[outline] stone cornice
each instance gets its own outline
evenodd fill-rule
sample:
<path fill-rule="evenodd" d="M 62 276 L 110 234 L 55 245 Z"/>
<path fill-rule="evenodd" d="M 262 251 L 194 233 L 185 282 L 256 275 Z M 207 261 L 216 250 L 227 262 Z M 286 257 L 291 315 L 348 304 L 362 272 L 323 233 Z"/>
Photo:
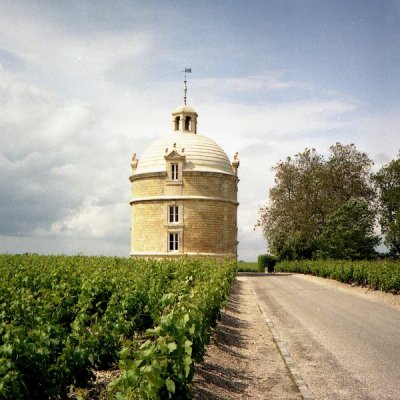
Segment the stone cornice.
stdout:
<path fill-rule="evenodd" d="M 135 180 L 148 178 L 155 177 L 160 177 L 164 178 L 167 176 L 167 172 L 165 171 L 162 171 L 158 172 L 150 172 L 132 175 L 129 178 L 129 179 L 132 183 Z"/>
<path fill-rule="evenodd" d="M 185 170 L 182 171 L 183 177 L 190 176 L 201 176 L 203 175 L 208 176 L 212 176 L 228 178 L 230 179 L 239 181 L 239 179 L 236 175 L 219 172 L 207 171 L 201 171 Z M 132 182 L 136 180 L 147 178 L 156 177 L 164 178 L 168 175 L 166 171 L 161 171 L 157 172 L 150 172 L 138 174 L 131 175 L 128 179 Z"/>
<path fill-rule="evenodd" d="M 238 201 L 220 197 L 197 196 L 195 195 L 184 195 L 182 196 L 176 195 L 174 196 L 152 196 L 135 198 L 130 201 L 130 205 L 131 204 L 142 202 L 166 201 L 179 200 L 190 200 L 209 201 L 213 201 L 224 202 L 239 205 Z"/>
<path fill-rule="evenodd" d="M 184 177 L 189 176 L 199 176 L 203 175 L 208 176 L 212 175 L 212 176 L 228 178 L 233 180 L 237 180 L 238 178 L 236 175 L 224 173 L 222 172 L 204 171 L 184 170 L 183 171 L 183 175 Z"/>

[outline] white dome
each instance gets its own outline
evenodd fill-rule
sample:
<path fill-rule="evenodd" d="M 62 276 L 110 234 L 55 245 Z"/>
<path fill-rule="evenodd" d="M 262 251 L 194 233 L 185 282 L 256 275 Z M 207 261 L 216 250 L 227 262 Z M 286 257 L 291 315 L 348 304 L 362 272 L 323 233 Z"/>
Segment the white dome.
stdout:
<path fill-rule="evenodd" d="M 196 111 L 191 107 L 187 105 L 182 105 L 174 110 L 172 114 L 173 115 L 185 113 L 190 113 L 195 114 L 197 115 Z"/>
<path fill-rule="evenodd" d="M 139 159 L 138 166 L 133 175 L 152 172 L 158 172 L 165 171 L 166 165 L 166 161 L 164 157 L 168 148 L 168 153 L 174 150 L 174 144 L 176 144 L 176 151 L 180 154 L 185 156 L 185 161 L 183 171 L 193 171 L 216 172 L 235 175 L 233 168 L 225 152 L 212 140 L 204 136 L 187 132 L 176 131 L 162 137 L 151 144 Z"/>

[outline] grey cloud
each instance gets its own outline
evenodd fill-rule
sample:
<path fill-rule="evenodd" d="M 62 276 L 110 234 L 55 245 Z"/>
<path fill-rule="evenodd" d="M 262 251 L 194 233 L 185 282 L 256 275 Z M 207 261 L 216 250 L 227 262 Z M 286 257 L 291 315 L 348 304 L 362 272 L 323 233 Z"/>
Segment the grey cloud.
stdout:
<path fill-rule="evenodd" d="M 271 145 L 267 143 L 262 142 L 258 142 L 250 145 L 240 150 L 240 157 L 246 157 L 262 156 L 266 156 L 273 153 L 274 149 L 275 148 Z"/>
<path fill-rule="evenodd" d="M 22 161 L 10 162 L 1 164 L 1 173 L 0 184 L 2 189 L 0 196 L 0 218 L 1 222 L 0 229 L 0 234 L 9 234 L 26 235 L 30 234 L 36 229 L 43 229 L 51 225 L 53 221 L 61 217 L 69 210 L 79 204 L 83 197 L 83 192 L 72 190 L 74 186 L 70 179 L 62 179 L 51 171 L 53 167 L 62 165 L 62 161 L 54 158 L 45 153 L 32 153 Z"/>
<path fill-rule="evenodd" d="M 391 158 L 385 153 L 377 153 L 379 154 L 375 154 L 373 158 L 376 163 L 381 164 L 385 164 L 391 161 Z"/>
<path fill-rule="evenodd" d="M 84 252 L 88 254 L 114 254 L 125 255 L 129 254 L 130 220 L 129 202 L 130 198 L 129 166 L 132 150 L 140 154 L 154 138 L 139 136 L 146 131 L 135 124 L 129 125 L 129 119 L 137 116 L 127 116 L 115 105 L 101 99 L 92 105 L 83 104 L 78 101 L 63 101 L 52 93 L 22 81 L 16 76 L 0 70 L 0 132 L 0 243 L 0 251 L 8 250 L 20 252 L 29 251 L 65 253 Z"/>
<path fill-rule="evenodd" d="M 238 247 L 239 259 L 242 259 L 246 261 L 256 261 L 259 254 L 265 254 L 267 248 L 266 243 L 262 235 L 260 229 L 253 231 L 247 231 L 239 230 L 238 237 L 239 243 Z"/>

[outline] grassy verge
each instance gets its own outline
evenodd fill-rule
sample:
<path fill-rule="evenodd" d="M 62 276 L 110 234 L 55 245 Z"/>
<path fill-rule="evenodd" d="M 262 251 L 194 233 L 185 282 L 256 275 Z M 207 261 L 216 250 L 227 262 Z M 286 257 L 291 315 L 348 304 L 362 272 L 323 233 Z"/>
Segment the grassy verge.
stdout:
<path fill-rule="evenodd" d="M 256 262 L 249 262 L 239 261 L 238 264 L 238 271 L 241 272 L 258 272 L 258 263 Z"/>
<path fill-rule="evenodd" d="M 369 287 L 373 289 L 398 294 L 400 293 L 400 261 L 390 261 L 386 260 L 372 261 L 356 261 L 334 260 L 304 260 L 300 261 L 286 261 L 278 263 L 275 267 L 275 271 L 288 272 L 294 272 L 314 275 L 326 278 L 334 279 L 344 283 L 354 284 Z"/>

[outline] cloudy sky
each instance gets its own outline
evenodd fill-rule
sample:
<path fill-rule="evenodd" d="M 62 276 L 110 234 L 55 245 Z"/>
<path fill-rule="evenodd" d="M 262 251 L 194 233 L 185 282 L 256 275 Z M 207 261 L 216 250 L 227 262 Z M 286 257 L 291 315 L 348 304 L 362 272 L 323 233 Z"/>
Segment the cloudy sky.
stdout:
<path fill-rule="evenodd" d="M 128 255 L 130 235 L 130 157 L 134 151 L 140 155 L 151 141 L 170 132 L 171 111 L 182 103 L 182 68 L 191 67 L 188 102 L 199 113 L 199 131 L 222 146 L 230 158 L 237 150 L 241 159 L 239 193 L 239 259 L 254 260 L 266 248 L 260 230 L 254 230 L 259 206 L 266 203 L 269 189 L 273 184 L 272 165 L 311 146 L 323 154 L 336 142 L 353 143 L 375 161 L 375 169 L 396 157 L 400 146 L 400 0 L 342 0 L 178 1 L 0 0 L 0 252 L 34 252 L 43 253 Z"/>

